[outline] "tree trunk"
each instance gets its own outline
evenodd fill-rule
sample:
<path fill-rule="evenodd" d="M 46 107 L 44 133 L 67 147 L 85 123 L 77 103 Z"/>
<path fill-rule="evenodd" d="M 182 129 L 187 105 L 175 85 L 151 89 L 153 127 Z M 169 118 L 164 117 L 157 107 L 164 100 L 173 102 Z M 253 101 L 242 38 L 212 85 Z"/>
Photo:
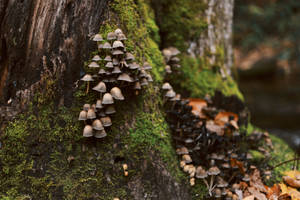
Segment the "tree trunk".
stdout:
<path fill-rule="evenodd" d="M 0 137 L 0 177 L 0 197 L 43 199 L 111 199 L 116 196 L 122 199 L 190 199 L 194 197 L 201 198 L 204 194 L 200 182 L 196 190 L 189 188 L 189 180 L 182 176 L 164 117 L 160 109 L 160 94 L 156 85 L 162 80 L 163 59 L 154 36 L 158 34 L 153 12 L 148 1 L 118 0 L 113 1 L 103 0 L 84 0 L 80 1 L 70 0 L 1 0 L 0 5 L 0 108 L 2 127 Z M 82 140 L 82 125 L 77 122 L 77 116 L 87 96 L 81 93 L 78 81 L 83 73 L 84 63 L 90 59 L 93 51 L 97 49 L 95 43 L 90 41 L 90 37 L 102 30 L 101 35 L 118 27 L 123 29 L 137 54 L 139 62 L 146 59 L 152 64 L 155 81 L 154 86 L 142 93 L 142 97 L 132 99 L 121 106 L 108 137 L 103 140 Z M 208 2 L 202 1 L 208 4 L 204 17 L 208 24 L 208 29 L 202 33 L 197 45 L 191 44 L 190 53 L 203 56 L 208 55 L 206 51 L 211 52 L 210 63 L 218 62 L 215 56 L 217 46 L 221 45 L 226 51 L 225 65 L 229 74 L 232 63 L 231 33 L 233 0 L 221 1 L 212 0 Z M 122 163 L 128 163 L 130 177 L 123 177 Z M 22 115 L 16 115 L 25 110 Z M 17 117 L 12 122 L 11 117 Z M 27 106 L 32 102 L 34 106 Z M 3 123 L 5 119 L 10 123 Z"/>

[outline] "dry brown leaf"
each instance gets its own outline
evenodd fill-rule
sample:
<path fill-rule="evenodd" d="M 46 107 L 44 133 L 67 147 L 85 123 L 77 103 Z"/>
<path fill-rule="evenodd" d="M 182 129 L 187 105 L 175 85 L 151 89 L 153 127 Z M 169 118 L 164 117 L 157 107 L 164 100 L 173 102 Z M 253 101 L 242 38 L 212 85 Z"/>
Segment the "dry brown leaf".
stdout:
<path fill-rule="evenodd" d="M 192 113 L 195 115 L 199 116 L 201 118 L 205 118 L 207 117 L 203 114 L 202 109 L 205 107 L 207 107 L 207 102 L 204 100 L 203 99 L 189 98 L 189 103 L 188 105 L 192 106 Z"/>
<path fill-rule="evenodd" d="M 249 195 L 251 196 L 248 196 L 242 199 L 245 200 L 254 200 L 255 198 L 255 196 L 253 195 Z"/>
<path fill-rule="evenodd" d="M 230 118 L 234 118 L 232 119 L 237 122 L 238 120 L 238 115 L 234 113 L 230 112 L 219 112 L 216 116 L 214 120 L 216 124 L 223 126 L 230 121 Z"/>
<path fill-rule="evenodd" d="M 266 190 L 265 186 L 262 181 L 261 178 L 259 170 L 255 169 L 251 175 L 250 178 L 251 176 L 250 186 L 251 186 L 258 189 L 258 190 L 262 192 L 267 193 L 267 188 Z"/>
<path fill-rule="evenodd" d="M 255 196 L 255 198 L 259 199 L 260 200 L 268 200 L 265 195 L 265 194 L 262 193 L 255 188 L 253 187 L 249 187 L 248 189 L 251 194 Z"/>
<path fill-rule="evenodd" d="M 224 131 L 222 127 L 214 123 L 214 121 L 210 120 L 208 122 L 207 120 L 206 126 L 207 130 L 211 132 L 215 132 L 218 136 L 222 136 L 224 135 Z"/>
<path fill-rule="evenodd" d="M 284 172 L 284 175 L 291 177 L 291 178 L 296 180 L 299 179 L 300 179 L 300 171 L 294 170 L 290 171 L 288 171 Z"/>
<path fill-rule="evenodd" d="M 230 159 L 231 167 L 236 167 L 237 166 L 242 174 L 245 174 L 245 169 L 242 162 L 239 161 L 233 158 Z"/>
<path fill-rule="evenodd" d="M 300 181 L 298 180 L 296 180 L 292 178 L 289 176 L 284 176 L 283 178 L 284 182 L 288 184 L 288 185 L 293 187 L 296 188 L 300 188 Z"/>
<path fill-rule="evenodd" d="M 298 191 L 297 190 L 297 189 L 290 187 L 289 187 L 286 185 L 282 183 L 278 185 L 280 186 L 282 192 L 282 196 L 284 194 L 288 194 L 291 198 L 293 200 L 300 200 L 300 192 Z"/>

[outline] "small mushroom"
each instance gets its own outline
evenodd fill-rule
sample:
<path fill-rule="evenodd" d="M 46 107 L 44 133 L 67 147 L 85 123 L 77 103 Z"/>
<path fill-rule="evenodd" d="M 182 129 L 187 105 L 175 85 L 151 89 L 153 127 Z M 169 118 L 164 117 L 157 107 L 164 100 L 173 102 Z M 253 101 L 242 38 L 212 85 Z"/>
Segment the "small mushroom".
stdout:
<path fill-rule="evenodd" d="M 102 60 L 99 55 L 95 55 L 92 59 L 92 60 L 98 62 L 96 61 L 101 61 Z"/>
<path fill-rule="evenodd" d="M 192 163 L 192 159 L 191 159 L 190 155 L 183 155 L 182 158 L 183 160 L 186 164 L 191 163 Z"/>
<path fill-rule="evenodd" d="M 171 98 L 172 98 L 176 96 L 176 94 L 171 88 L 170 91 L 169 89 L 165 95 L 166 97 Z"/>
<path fill-rule="evenodd" d="M 190 181 L 190 185 L 193 186 L 195 185 L 195 178 L 191 178 Z"/>
<path fill-rule="evenodd" d="M 108 117 L 104 117 L 100 118 L 101 121 L 104 127 L 108 127 L 112 125 L 111 118 L 107 116 Z"/>
<path fill-rule="evenodd" d="M 112 48 L 110 43 L 106 42 L 105 42 L 102 47 L 104 49 L 111 49 Z"/>
<path fill-rule="evenodd" d="M 125 53 L 123 51 L 119 50 L 113 50 L 112 55 L 116 55 L 115 56 L 119 55 L 123 55 Z"/>
<path fill-rule="evenodd" d="M 94 110 L 95 109 L 90 108 L 87 113 L 87 119 L 95 119 L 96 118 L 96 114 Z"/>
<path fill-rule="evenodd" d="M 248 182 L 250 181 L 250 176 L 247 174 L 246 173 L 242 179 L 243 181 Z"/>
<path fill-rule="evenodd" d="M 101 99 L 97 100 L 96 105 L 97 110 L 98 109 L 102 109 L 103 107 Z"/>
<path fill-rule="evenodd" d="M 183 167 L 187 164 L 183 161 L 180 161 L 180 167 L 183 168 L 185 168 Z"/>
<path fill-rule="evenodd" d="M 87 112 L 84 110 L 80 112 L 78 120 L 83 121 L 87 120 Z"/>
<path fill-rule="evenodd" d="M 112 95 L 109 93 L 105 93 L 102 100 L 102 104 L 105 105 L 113 104 L 114 102 Z"/>
<path fill-rule="evenodd" d="M 100 93 L 100 98 L 102 98 L 102 93 L 105 93 L 106 91 L 106 84 L 104 82 L 100 81 L 96 86 L 92 88 L 94 90 Z"/>
<path fill-rule="evenodd" d="M 113 105 L 109 105 L 105 110 L 105 114 L 110 115 L 116 113 L 116 111 Z"/>
<path fill-rule="evenodd" d="M 116 29 L 114 33 L 116 34 L 114 35 L 118 35 L 123 33 L 121 29 L 117 28 L 119 29 Z"/>
<path fill-rule="evenodd" d="M 128 169 L 128 165 L 126 163 L 122 165 L 124 171 L 127 171 Z"/>
<path fill-rule="evenodd" d="M 111 62 L 106 62 L 108 63 L 104 66 L 107 68 L 114 68 L 113 63 Z"/>
<path fill-rule="evenodd" d="M 153 82 L 152 76 L 149 74 L 148 73 L 147 77 L 146 77 L 148 82 Z"/>
<path fill-rule="evenodd" d="M 137 81 L 136 83 L 135 81 L 134 89 L 137 90 L 141 90 L 142 89 L 139 81 Z"/>
<path fill-rule="evenodd" d="M 104 130 L 99 130 L 94 133 L 94 137 L 99 139 L 102 138 L 106 137 L 107 135 L 106 131 L 103 129 Z"/>
<path fill-rule="evenodd" d="M 84 104 L 83 109 L 83 110 L 87 111 L 91 108 L 90 104 Z"/>
<path fill-rule="evenodd" d="M 93 135 L 93 129 L 91 125 L 86 125 L 84 128 L 83 133 L 83 137 L 92 137 Z"/>
<path fill-rule="evenodd" d="M 178 148 L 176 151 L 177 154 L 180 155 L 189 154 L 189 152 L 187 148 L 185 147 L 180 147 L 182 148 Z"/>
<path fill-rule="evenodd" d="M 133 54 L 129 53 L 126 53 L 125 59 L 127 60 L 131 60 L 129 61 L 135 60 L 135 56 L 134 58 Z"/>
<path fill-rule="evenodd" d="M 133 79 L 126 73 L 121 73 L 123 74 L 119 75 L 117 80 L 122 81 L 129 82 L 133 82 Z"/>
<path fill-rule="evenodd" d="M 111 62 L 112 60 L 111 56 L 107 55 L 104 59 L 104 61 Z"/>
<path fill-rule="evenodd" d="M 103 130 L 104 128 L 100 120 L 98 119 L 97 119 L 93 121 L 92 125 L 93 129 L 98 130 Z"/>
<path fill-rule="evenodd" d="M 124 100 L 125 99 L 121 91 L 118 87 L 115 87 L 111 89 L 110 93 L 114 99 L 119 100 Z"/>
<path fill-rule="evenodd" d="M 122 73 L 122 72 L 119 67 L 115 66 L 112 72 L 112 74 L 118 74 Z"/>
<path fill-rule="evenodd" d="M 109 41 L 117 39 L 116 34 L 113 32 L 109 32 L 107 35 L 107 40 L 109 40 Z"/>
<path fill-rule="evenodd" d="M 214 197 L 217 198 L 221 198 L 222 194 L 222 193 L 221 189 L 217 188 L 213 190 Z"/>
<path fill-rule="evenodd" d="M 165 68 L 166 73 L 171 74 L 172 72 L 171 67 L 168 65 L 166 65 Z"/>
<path fill-rule="evenodd" d="M 134 62 L 130 64 L 129 65 L 129 69 L 135 70 L 133 69 L 139 69 L 140 67 L 140 65 L 135 62 Z"/>
<path fill-rule="evenodd" d="M 82 81 L 87 82 L 87 86 L 86 93 L 87 94 L 89 90 L 89 82 L 94 81 L 94 80 L 90 74 L 86 74 L 83 78 L 81 78 Z"/>
<path fill-rule="evenodd" d="M 177 57 L 172 57 L 171 60 L 173 62 L 177 63 L 181 60 Z"/>
<path fill-rule="evenodd" d="M 120 64 L 119 60 L 117 58 L 113 58 L 112 61 L 113 65 L 117 66 L 118 65 Z"/>
<path fill-rule="evenodd" d="M 148 80 L 146 78 L 142 78 L 140 85 L 143 86 L 147 86 L 148 84 Z"/>
<path fill-rule="evenodd" d="M 228 182 L 227 182 L 222 178 L 220 177 L 221 176 L 217 177 L 217 182 L 216 186 L 220 188 L 223 188 L 228 186 Z"/>
<path fill-rule="evenodd" d="M 162 89 L 164 90 L 168 90 L 172 89 L 172 86 L 167 82 L 163 84 Z"/>
<path fill-rule="evenodd" d="M 107 73 L 106 72 L 105 70 L 101 68 L 98 73 L 98 74 L 102 75 Z"/>
<path fill-rule="evenodd" d="M 103 39 L 101 35 L 100 34 L 96 34 L 95 36 L 94 34 L 93 41 L 99 42 L 104 40 Z"/>
<path fill-rule="evenodd" d="M 114 41 L 112 48 L 116 49 L 117 48 L 124 48 L 124 46 L 122 42 L 120 41 Z"/>
<path fill-rule="evenodd" d="M 123 34 L 119 34 L 117 38 L 117 39 L 121 41 L 126 40 L 127 40 L 126 36 L 122 33 Z"/>
<path fill-rule="evenodd" d="M 146 70 L 151 70 L 152 69 L 151 65 L 147 62 L 144 62 L 143 64 L 143 68 Z"/>
<path fill-rule="evenodd" d="M 220 171 L 218 167 L 215 166 L 210 168 L 209 167 L 208 174 L 209 175 L 211 176 L 210 185 L 209 190 L 211 195 L 211 192 L 213 189 L 214 176 L 218 176 L 216 175 L 220 174 Z"/>

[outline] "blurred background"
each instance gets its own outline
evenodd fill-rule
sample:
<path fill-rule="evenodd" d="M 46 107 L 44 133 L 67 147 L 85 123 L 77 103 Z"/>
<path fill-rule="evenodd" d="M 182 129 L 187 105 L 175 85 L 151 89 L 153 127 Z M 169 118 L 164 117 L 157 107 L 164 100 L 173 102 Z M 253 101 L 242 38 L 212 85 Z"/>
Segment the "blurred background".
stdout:
<path fill-rule="evenodd" d="M 273 134 L 277 135 L 284 139 L 293 147 L 299 149 L 300 139 L 300 0 L 235 0 L 234 23 L 235 66 L 237 67 L 240 88 L 245 96 L 246 102 L 251 112 L 251 120 L 255 125 L 268 130 Z"/>

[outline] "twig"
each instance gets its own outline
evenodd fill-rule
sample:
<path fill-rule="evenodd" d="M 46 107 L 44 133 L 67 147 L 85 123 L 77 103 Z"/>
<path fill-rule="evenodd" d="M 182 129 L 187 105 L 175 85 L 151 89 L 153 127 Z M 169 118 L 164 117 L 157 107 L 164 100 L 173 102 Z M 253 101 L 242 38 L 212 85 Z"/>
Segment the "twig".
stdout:
<path fill-rule="evenodd" d="M 300 160 L 300 158 L 295 158 L 288 160 L 280 163 L 272 167 L 271 170 L 272 170 L 280 166 L 289 162 L 296 161 L 296 160 Z"/>

